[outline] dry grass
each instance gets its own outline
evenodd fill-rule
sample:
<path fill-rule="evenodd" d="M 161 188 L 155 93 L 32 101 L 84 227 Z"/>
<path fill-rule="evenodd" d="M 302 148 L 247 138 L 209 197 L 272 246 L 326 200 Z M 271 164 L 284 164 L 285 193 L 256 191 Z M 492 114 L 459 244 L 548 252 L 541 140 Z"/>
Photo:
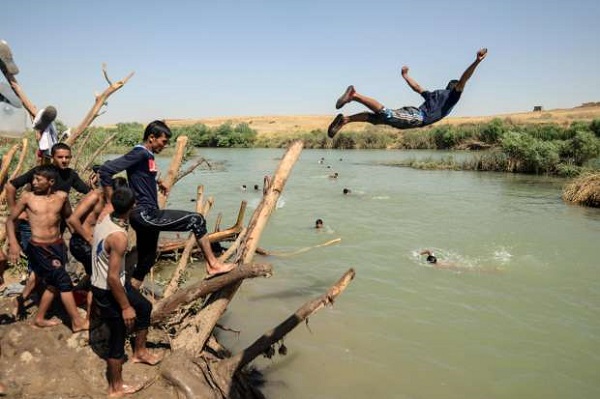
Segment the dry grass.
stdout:
<path fill-rule="evenodd" d="M 564 188 L 563 193 L 563 200 L 582 205 L 593 207 L 600 207 L 600 172 L 592 173 L 581 176 L 573 181 Z"/>
<path fill-rule="evenodd" d="M 171 126 L 184 126 L 197 123 L 201 123 L 211 127 L 215 127 L 227 122 L 235 124 L 248 123 L 250 127 L 258 132 L 259 137 L 267 138 L 276 136 L 287 135 L 291 136 L 301 132 L 308 132 L 314 130 L 320 130 L 325 131 L 335 115 L 329 115 L 268 116 L 239 116 L 198 119 L 179 119 L 165 120 Z M 548 124 L 552 123 L 565 126 L 576 120 L 583 121 L 590 121 L 594 119 L 600 119 L 600 103 L 595 104 L 567 109 L 558 109 L 539 112 L 527 112 L 486 116 L 464 117 L 448 117 L 437 124 L 443 124 L 456 125 L 482 123 L 488 122 L 495 118 L 501 118 L 511 123 L 518 124 Z M 369 124 L 354 124 L 352 130 L 361 130 Z"/>

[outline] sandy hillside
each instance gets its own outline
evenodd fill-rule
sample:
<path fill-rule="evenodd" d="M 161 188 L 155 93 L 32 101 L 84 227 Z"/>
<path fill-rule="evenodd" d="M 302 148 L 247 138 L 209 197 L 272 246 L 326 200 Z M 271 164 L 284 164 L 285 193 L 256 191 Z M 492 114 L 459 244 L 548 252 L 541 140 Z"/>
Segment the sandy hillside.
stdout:
<path fill-rule="evenodd" d="M 202 123 L 210 127 L 215 127 L 227 122 L 235 124 L 246 122 L 261 135 L 269 136 L 302 132 L 306 132 L 317 129 L 326 130 L 334 115 L 299 115 L 297 116 L 246 116 L 220 117 L 200 119 L 170 120 L 165 121 L 171 126 L 183 126 L 198 123 Z M 514 123 L 555 123 L 563 125 L 576 120 L 589 121 L 595 119 L 600 119 L 600 103 L 593 103 L 589 105 L 566 109 L 545 110 L 541 112 L 529 112 L 473 117 L 449 117 L 438 123 L 455 125 L 486 122 L 497 117 L 504 119 L 508 118 Z M 354 129 L 358 130 L 362 128 L 360 124 L 356 124 Z"/>

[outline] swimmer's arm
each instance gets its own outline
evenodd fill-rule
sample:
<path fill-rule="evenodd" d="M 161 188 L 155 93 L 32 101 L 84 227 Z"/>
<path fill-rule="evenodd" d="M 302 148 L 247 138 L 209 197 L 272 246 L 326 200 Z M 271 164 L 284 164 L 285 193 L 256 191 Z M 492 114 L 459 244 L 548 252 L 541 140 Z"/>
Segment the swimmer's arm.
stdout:
<path fill-rule="evenodd" d="M 430 256 L 432 254 L 430 250 L 426 249 L 422 250 L 419 254 L 420 255 L 425 255 Z"/>
<path fill-rule="evenodd" d="M 61 212 L 61 218 L 66 221 L 71 216 L 72 212 L 72 210 L 69 199 L 67 194 L 65 192 L 63 207 L 62 205 Z"/>

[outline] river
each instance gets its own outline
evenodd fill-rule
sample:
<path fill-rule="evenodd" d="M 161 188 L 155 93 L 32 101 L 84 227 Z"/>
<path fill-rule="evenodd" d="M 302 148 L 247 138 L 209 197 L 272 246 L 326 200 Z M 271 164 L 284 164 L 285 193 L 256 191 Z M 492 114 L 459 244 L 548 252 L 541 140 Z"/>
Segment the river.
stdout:
<path fill-rule="evenodd" d="M 274 264 L 274 274 L 271 278 L 245 281 L 221 323 L 241 333 L 219 332 L 220 339 L 234 351 L 243 349 L 263 333 L 284 320 L 305 302 L 321 294 L 350 267 L 356 269 L 356 277 L 332 308 L 323 309 L 285 339 L 289 354 L 254 362 L 266 375 L 265 393 L 272 398 L 600 398 L 600 306 L 599 264 L 600 210 L 567 205 L 560 198 L 565 179 L 486 172 L 425 171 L 387 165 L 400 159 L 447 155 L 438 152 L 365 150 L 304 150 L 288 181 L 280 201 L 261 239 L 260 247 L 286 255 L 254 258 Z M 284 149 L 200 149 L 199 154 L 213 162 L 213 170 L 201 170 L 179 182 L 170 197 L 169 207 L 194 210 L 195 186 L 203 183 L 207 195 L 215 197 L 216 203 L 207 220 L 212 230 L 217 213 L 223 212 L 222 229 L 233 225 L 241 200 L 248 201 L 247 221 L 262 195 L 252 188 L 267 174 L 274 173 Z M 433 250 L 439 258 L 460 265 L 460 272 L 431 268 L 417 252 L 425 248 Z M 334 238 L 342 238 L 339 244 L 313 248 Z M 313 229 L 316 218 L 324 219 L 324 229 Z M 199 264 L 191 268 L 195 278 L 201 275 Z M 159 161 L 165 171 L 168 158 Z M 348 196 L 341 193 L 345 187 L 352 191 Z M 337 171 L 338 179 L 327 177 Z M 290 254 L 306 247 L 308 251 Z"/>

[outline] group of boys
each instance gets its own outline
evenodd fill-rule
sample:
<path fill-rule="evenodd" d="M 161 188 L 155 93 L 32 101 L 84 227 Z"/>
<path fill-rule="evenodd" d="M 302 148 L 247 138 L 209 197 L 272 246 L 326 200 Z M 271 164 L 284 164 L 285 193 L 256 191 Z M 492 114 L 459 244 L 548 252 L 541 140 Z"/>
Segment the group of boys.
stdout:
<path fill-rule="evenodd" d="M 139 291 L 146 275 L 156 261 L 159 231 L 192 231 L 205 256 L 208 277 L 229 272 L 235 265 L 221 262 L 212 251 L 203 216 L 199 213 L 176 210 L 160 210 L 158 204 L 158 189 L 165 193 L 169 190 L 159 178 L 154 156 L 166 147 L 172 134 L 167 125 L 160 121 L 154 121 L 146 127 L 142 143 L 124 155 L 95 168 L 88 186 L 70 166 L 71 150 L 65 143 L 54 144 L 51 151 L 52 165 L 40 165 L 7 183 L 6 190 L 11 213 L 6 224 L 9 245 L 8 260 L 13 263 L 19 262 L 22 250 L 27 256 L 30 273 L 25 289 L 16 299 L 17 313 L 21 313 L 35 287 L 42 287 L 38 310 L 33 322 L 38 327 L 56 326 L 60 321 L 45 317 L 57 293 L 70 317 L 73 332 L 89 329 L 89 306 L 87 319 L 80 315 L 74 298 L 72 281 L 65 268 L 67 260 L 67 249 L 62 237 L 67 225 L 72 233 L 69 248 L 73 256 L 82 263 L 91 282 L 90 295 L 97 312 L 110 329 L 109 348 L 106 360 L 110 396 L 120 396 L 140 390 L 140 386 L 129 386 L 122 381 L 122 365 L 125 359 L 125 339 L 128 331 L 136 331 L 131 361 L 153 365 L 161 359 L 146 348 L 146 341 L 152 308 L 151 304 Z M 138 261 L 130 279 L 125 276 L 125 256 L 129 246 L 127 230 L 130 223 L 136 232 Z M 72 211 L 68 197 L 71 188 L 85 195 Z M 23 191 L 17 201 L 17 190 L 26 185 L 31 184 L 31 191 Z M 126 170 L 127 179 L 113 176 Z"/>

